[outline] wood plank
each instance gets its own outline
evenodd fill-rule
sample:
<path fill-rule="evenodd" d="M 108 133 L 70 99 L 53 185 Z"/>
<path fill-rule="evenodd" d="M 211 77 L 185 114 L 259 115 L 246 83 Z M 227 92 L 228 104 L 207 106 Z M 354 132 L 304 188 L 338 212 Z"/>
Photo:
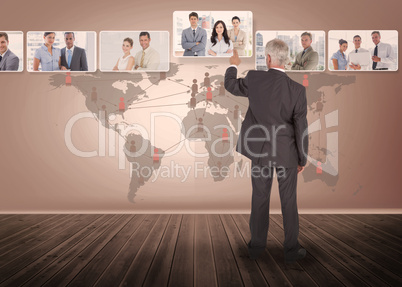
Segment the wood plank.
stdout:
<path fill-rule="evenodd" d="M 207 215 L 203 214 L 196 214 L 195 217 L 195 235 L 194 250 L 194 286 L 218 286 L 216 274 L 215 264 L 213 254 L 213 250 L 208 222 Z"/>
<path fill-rule="evenodd" d="M 99 278 L 103 271 L 107 268 L 111 261 L 115 258 L 118 253 L 127 242 L 132 235 L 137 229 L 147 215 L 140 214 L 138 215 L 134 215 L 130 221 L 119 231 L 116 234 L 92 259 L 74 278 L 69 284 L 71 286 L 93 286 L 94 284 Z"/>
<path fill-rule="evenodd" d="M 86 215 L 77 215 L 72 216 L 76 220 L 71 220 L 63 224 L 62 228 L 58 229 L 54 234 L 49 232 L 47 239 L 40 239 L 41 244 L 27 250 L 21 247 L 23 255 L 18 257 L 12 261 L 11 257 L 9 262 L 2 267 L 1 268 L 1 273 L 4 274 L 4 278 L 8 278 L 24 268 L 40 257 L 44 254 L 48 252 L 69 238 L 77 231 L 91 223 L 95 217 Z"/>
<path fill-rule="evenodd" d="M 178 214 L 171 215 L 171 217 L 166 230 L 164 234 L 160 244 L 156 252 L 155 257 L 151 265 L 144 282 L 143 286 L 167 286 L 168 284 L 170 272 L 171 271 L 173 258 L 178 235 L 182 219 L 182 215 Z"/>
<path fill-rule="evenodd" d="M 13 218 L 15 218 L 19 215 L 17 214 L 0 214 L 0 222 L 5 221 L 9 221 Z"/>
<path fill-rule="evenodd" d="M 174 287 L 185 287 L 194 285 L 194 256 L 195 224 L 195 216 L 190 214 L 184 214 L 182 220 L 178 236 L 176 248 L 174 255 L 172 267 L 168 285 Z"/>
<path fill-rule="evenodd" d="M 40 271 L 37 275 L 29 280 L 24 286 L 41 286 L 70 262 L 98 238 L 121 218 L 121 215 L 106 215 L 104 221 L 98 224 L 93 223 L 87 228 L 91 228 L 93 231 L 89 235 L 84 238 L 63 254 L 62 254 L 54 261 L 45 268 Z"/>
<path fill-rule="evenodd" d="M 397 276 L 384 268 L 375 262 L 340 240 L 331 234 L 324 230 L 322 226 L 318 226 L 312 223 L 305 218 L 305 215 L 299 215 L 300 224 L 309 230 L 308 236 L 318 236 L 317 240 L 323 245 L 328 244 L 327 250 L 333 257 L 338 258 L 348 266 L 350 270 L 360 275 L 368 280 L 372 280 L 373 283 L 379 281 L 372 275 L 376 276 L 384 282 L 388 282 L 392 287 L 400 284 L 395 284 L 398 280 Z M 377 286 L 383 285 L 382 283 Z"/>
<path fill-rule="evenodd" d="M 357 221 L 351 220 L 347 217 L 340 214 L 322 215 L 327 217 L 331 220 L 336 223 L 347 227 L 349 231 L 348 232 L 350 235 L 360 239 L 363 242 L 371 246 L 376 246 L 381 249 L 383 253 L 401 262 L 402 260 L 402 250 L 401 252 L 402 244 L 402 240 L 394 240 L 393 236 L 389 236 L 385 233 L 379 234 L 366 225 L 362 223 L 358 224 Z"/>
<path fill-rule="evenodd" d="M 385 220 L 387 219 L 385 215 L 381 214 L 345 214 L 346 216 L 359 220 L 364 223 L 368 224 L 392 235 L 397 238 L 402 238 L 402 228 L 399 228 L 401 223 L 396 220 Z"/>
<path fill-rule="evenodd" d="M 218 285 L 223 286 L 242 286 L 244 285 L 235 259 L 229 242 L 225 232 L 221 221 L 218 215 L 208 215 L 207 217 L 209 225 L 214 257 L 216 271 L 217 275 Z"/>
<path fill-rule="evenodd" d="M 284 259 L 284 255 L 283 246 L 282 242 L 278 241 L 276 237 L 273 235 L 272 230 L 276 227 L 274 226 L 271 230 L 270 236 L 268 235 L 271 244 L 269 252 L 282 270 L 282 271 L 288 278 L 292 285 L 303 286 L 318 286 L 312 278 L 305 271 L 298 262 L 294 263 L 290 268 L 285 264 Z M 249 222 L 250 214 L 246 214 L 242 216 L 246 222 Z"/>
<path fill-rule="evenodd" d="M 14 216 L 11 220 L 3 222 L 0 226 L 0 239 L 2 239 L 31 226 L 41 222 L 47 219 L 56 216 L 52 214 L 34 214 L 36 215 L 28 214 L 22 214 L 15 217 Z"/>
<path fill-rule="evenodd" d="M 3 282 L 4 286 L 21 286 L 30 279 L 37 275 L 41 270 L 47 269 L 48 266 L 57 260 L 58 260 L 76 244 L 82 240 L 85 240 L 86 236 L 93 232 L 95 228 L 96 228 L 105 223 L 106 215 L 99 215 L 96 219 L 86 227 L 78 231 L 71 237 L 40 257 L 11 277 L 7 281 Z"/>
<path fill-rule="evenodd" d="M 389 233 L 363 222 L 357 218 L 353 218 L 349 216 L 346 214 L 341 214 L 339 216 L 344 220 L 342 221 L 347 222 L 350 224 L 359 228 L 360 229 L 364 229 L 365 232 L 368 231 L 380 238 L 384 238 L 388 243 L 391 241 L 392 245 L 399 246 L 401 245 L 401 238 Z"/>
<path fill-rule="evenodd" d="M 274 248 L 276 248 L 275 243 L 272 242 L 272 235 L 270 232 L 267 239 L 267 247 L 262 255 L 256 262 L 269 285 L 270 286 L 292 286 L 291 282 L 288 279 L 282 270 L 272 256 L 267 250 L 271 250 Z M 249 226 L 245 220 L 243 215 L 239 214 L 233 214 L 232 217 L 242 236 L 244 241 L 246 244 L 250 241 L 251 237 Z"/>
<path fill-rule="evenodd" d="M 313 234 L 303 225 L 299 224 L 299 241 L 308 252 L 306 258 L 300 261 L 300 265 L 305 269 L 319 286 L 338 286 L 342 285 L 349 286 L 362 286 L 368 284 L 362 278 L 352 272 L 347 264 L 352 262 L 348 261 L 344 265 L 336 259 L 342 258 L 342 254 L 319 237 Z M 271 219 L 276 226 L 272 229 L 277 229 L 281 231 L 274 234 L 280 242 L 284 242 L 283 225 L 283 217 L 280 215 L 271 215 Z M 385 283 L 375 278 L 374 282 Z M 300 224 L 300 215 L 299 217 L 299 222 Z"/>
<path fill-rule="evenodd" d="M 0 252 L 1 256 L 5 255 L 7 252 L 11 252 L 15 249 L 20 249 L 21 245 L 24 245 L 25 250 L 29 245 L 29 244 L 36 241 L 38 236 L 42 234 L 47 233 L 50 229 L 59 225 L 66 221 L 70 216 L 65 214 L 61 214 L 44 220 L 38 223 L 28 227 L 13 234 L 0 240 Z"/>
<path fill-rule="evenodd" d="M 221 220 L 223 224 L 229 242 L 240 272 L 244 286 L 264 286 L 268 284 L 260 270 L 255 260 L 251 260 L 249 257 L 247 244 L 242 237 L 237 227 L 233 221 L 233 218 L 228 214 L 224 215 L 220 215 Z"/>
<path fill-rule="evenodd" d="M 161 215 L 151 231 L 145 241 L 129 268 L 123 280 L 120 284 L 120 286 L 142 286 L 150 266 L 151 266 L 153 260 L 164 233 L 166 231 L 167 225 L 172 215 L 164 214 Z"/>
<path fill-rule="evenodd" d="M 67 285 L 95 256 L 133 217 L 133 215 L 127 215 L 125 214 L 120 217 L 115 224 L 114 224 L 102 234 L 76 257 L 74 258 L 42 286 L 54 286 Z"/>
<path fill-rule="evenodd" d="M 146 217 L 139 228 L 135 230 L 134 234 L 132 236 L 128 241 L 128 243 L 122 248 L 117 256 L 113 260 L 102 274 L 98 280 L 95 284 L 95 286 L 103 286 L 107 287 L 117 285 L 122 281 L 126 273 L 137 254 L 151 230 L 160 216 L 161 215 L 151 214 Z"/>
<path fill-rule="evenodd" d="M 37 237 L 35 241 L 30 241 L 24 244 L 24 248 L 17 248 L 3 254 L 0 258 L 0 269 L 6 274 L 10 276 L 17 272 L 62 242 L 73 234 L 75 229 L 80 226 L 90 224 L 86 222 L 89 218 L 84 215 L 72 215 L 71 219 L 61 223 L 47 232 L 47 233 Z M 66 233 L 66 230 L 70 230 L 70 234 Z"/>
<path fill-rule="evenodd" d="M 401 271 L 401 264 L 397 261 L 389 257 L 384 255 L 376 249 L 360 241 L 359 239 L 349 235 L 347 232 L 343 231 L 341 226 L 334 224 L 331 220 L 311 214 L 304 214 L 303 217 L 315 225 L 318 226 L 335 237 L 339 240 L 343 242 L 362 254 L 363 254 L 372 260 L 378 263 L 384 267 L 388 270 L 396 274 Z"/>
<path fill-rule="evenodd" d="M 400 223 L 402 223 L 402 214 L 386 214 L 386 215 L 395 219 Z"/>

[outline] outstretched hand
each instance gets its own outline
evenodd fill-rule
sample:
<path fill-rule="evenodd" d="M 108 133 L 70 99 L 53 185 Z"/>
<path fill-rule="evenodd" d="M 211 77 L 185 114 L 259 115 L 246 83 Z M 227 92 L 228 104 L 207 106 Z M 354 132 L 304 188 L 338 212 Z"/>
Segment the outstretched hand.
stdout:
<path fill-rule="evenodd" d="M 238 52 L 235 48 L 233 51 L 233 56 L 230 57 L 230 64 L 232 65 L 236 65 L 236 66 L 240 65 L 241 61 L 239 57 Z"/>

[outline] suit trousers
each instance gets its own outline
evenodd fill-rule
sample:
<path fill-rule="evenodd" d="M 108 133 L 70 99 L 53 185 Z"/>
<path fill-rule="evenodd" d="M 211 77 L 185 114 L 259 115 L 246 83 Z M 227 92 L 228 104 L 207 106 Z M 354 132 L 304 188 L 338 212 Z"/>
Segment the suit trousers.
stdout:
<path fill-rule="evenodd" d="M 250 248 L 260 250 L 266 247 L 269 225 L 269 219 L 270 197 L 273 178 L 274 167 L 276 170 L 279 187 L 285 239 L 284 242 L 284 252 L 285 256 L 292 256 L 296 254 L 300 247 L 298 240 L 299 230 L 299 221 L 297 203 L 297 167 L 288 168 L 280 167 L 275 167 L 260 165 L 253 162 L 251 175 L 252 177 L 252 199 L 251 214 L 249 224 L 251 235 Z M 258 172 L 253 172 L 255 170 Z"/>

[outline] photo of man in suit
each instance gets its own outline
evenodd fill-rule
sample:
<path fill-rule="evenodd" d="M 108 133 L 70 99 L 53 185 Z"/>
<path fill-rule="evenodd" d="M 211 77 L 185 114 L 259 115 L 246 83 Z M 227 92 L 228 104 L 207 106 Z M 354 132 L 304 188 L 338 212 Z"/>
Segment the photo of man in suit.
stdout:
<path fill-rule="evenodd" d="M 158 69 L 160 62 L 160 56 L 158 52 L 154 48 L 150 47 L 150 44 L 151 40 L 149 32 L 141 32 L 139 35 L 139 39 L 140 45 L 142 48 L 142 50 L 138 52 L 135 56 L 135 65 L 134 69 L 137 70 L 158 70 Z"/>
<path fill-rule="evenodd" d="M 19 59 L 9 48 L 8 50 L 9 41 L 8 34 L 5 32 L 0 32 L 0 71 L 17 71 L 19 67 Z"/>
<path fill-rule="evenodd" d="M 182 35 L 181 44 L 183 49 L 185 50 L 183 56 L 205 56 L 205 50 L 207 39 L 207 35 L 206 30 L 198 26 L 198 20 L 199 20 L 197 12 L 193 12 L 189 14 L 189 20 L 191 25 L 189 28 L 182 30 Z"/>
<path fill-rule="evenodd" d="M 269 224 L 269 218 L 270 196 L 274 169 L 276 170 L 282 209 L 285 238 L 284 243 L 284 257 L 287 264 L 306 257 L 306 250 L 300 247 L 298 240 L 299 230 L 299 221 L 297 203 L 297 174 L 302 172 L 307 162 L 308 142 L 307 103 L 305 87 L 289 78 L 285 72 L 284 67 L 287 61 L 289 48 L 283 40 L 273 39 L 266 44 L 265 52 L 268 71 L 250 70 L 245 78 L 237 78 L 237 67 L 240 63 L 240 59 L 236 50 L 230 60 L 231 66 L 226 70 L 224 87 L 235 96 L 248 97 L 249 107 L 242 124 L 236 149 L 239 153 L 251 159 L 252 191 L 252 199 L 250 221 L 251 240 L 248 244 L 250 259 L 256 259 L 262 254 L 266 247 Z"/>
<path fill-rule="evenodd" d="M 85 49 L 78 47 L 74 45 L 75 37 L 74 32 L 64 32 L 64 38 L 66 46 L 61 49 L 61 70 L 80 71 L 88 71 L 88 67 L 86 54 Z"/>
<path fill-rule="evenodd" d="M 316 70 L 319 60 L 319 56 L 317 52 L 313 50 L 311 46 L 312 40 L 312 34 L 308 32 L 305 32 L 301 34 L 301 43 L 304 50 L 296 55 L 295 61 L 290 69 L 295 70 Z"/>

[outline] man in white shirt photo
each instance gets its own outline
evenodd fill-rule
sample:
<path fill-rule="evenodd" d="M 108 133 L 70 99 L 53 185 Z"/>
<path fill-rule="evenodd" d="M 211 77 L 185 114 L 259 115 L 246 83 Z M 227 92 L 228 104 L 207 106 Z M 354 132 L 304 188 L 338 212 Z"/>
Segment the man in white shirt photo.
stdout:
<path fill-rule="evenodd" d="M 371 50 L 372 70 L 395 70 L 396 61 L 396 57 L 394 52 L 390 44 L 381 42 L 381 36 L 379 31 L 373 31 L 371 34 L 373 43 L 376 45 L 375 48 Z"/>
<path fill-rule="evenodd" d="M 151 37 L 150 39 L 150 34 L 147 32 L 141 32 L 139 36 L 140 47 L 141 46 L 143 51 L 139 51 L 135 56 L 135 65 L 134 69 L 137 70 L 158 70 L 158 69 L 160 62 L 160 56 L 159 54 L 154 48 L 150 47 Z"/>
<path fill-rule="evenodd" d="M 355 35 L 353 38 L 353 43 L 355 47 L 348 55 L 348 70 L 369 70 L 369 65 L 361 65 L 357 63 L 355 64 L 351 62 L 351 54 L 363 53 L 367 53 L 369 57 L 369 51 L 363 48 L 361 48 L 361 45 L 362 41 L 360 35 Z"/>

